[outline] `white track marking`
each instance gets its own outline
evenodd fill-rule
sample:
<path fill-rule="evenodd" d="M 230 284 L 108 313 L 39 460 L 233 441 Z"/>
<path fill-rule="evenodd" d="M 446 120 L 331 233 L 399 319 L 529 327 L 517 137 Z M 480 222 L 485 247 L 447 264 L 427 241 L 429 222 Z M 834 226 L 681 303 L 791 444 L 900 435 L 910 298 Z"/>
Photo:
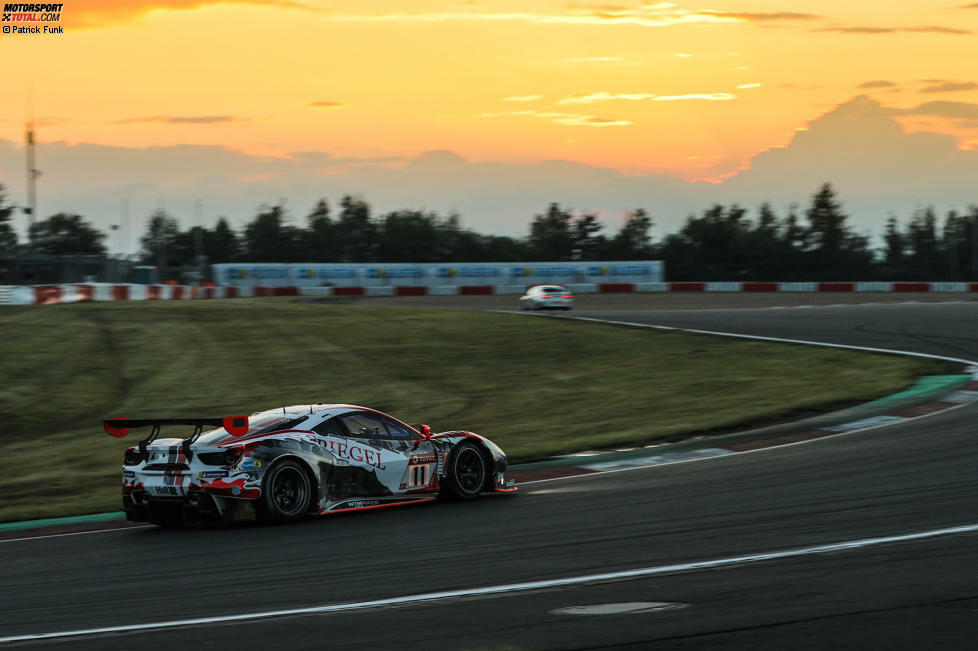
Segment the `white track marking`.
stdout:
<path fill-rule="evenodd" d="M 130 531 L 130 530 L 154 527 L 154 525 L 138 525 L 127 527 L 118 527 L 88 531 L 84 531 L 63 533 L 42 535 L 30 536 L 0 540 L 0 544 L 6 543 L 35 540 L 42 539 L 71 536 L 83 535 L 110 532 Z"/>
<path fill-rule="evenodd" d="M 545 580 L 498 585 L 456 590 L 433 592 L 365 601 L 208 617 L 159 621 L 146 623 L 0 637 L 0 643 L 130 632 L 313 614 L 325 614 L 473 597 L 523 592 L 612 580 L 630 579 L 681 572 L 712 569 L 812 555 L 859 549 L 881 545 L 908 542 L 946 536 L 978 532 L 978 523 L 912 533 L 862 539 L 784 550 L 723 558 Z"/>
<path fill-rule="evenodd" d="M 715 331 L 667 326 L 643 323 L 621 321 L 584 317 L 560 315 L 545 315 L 554 318 L 585 321 L 642 328 L 679 331 L 700 334 L 782 343 L 787 343 L 872 352 L 917 357 L 947 361 L 978 367 L 978 362 L 971 360 L 917 352 L 814 341 Z M 532 313 L 515 313 L 527 316 L 545 316 Z"/>

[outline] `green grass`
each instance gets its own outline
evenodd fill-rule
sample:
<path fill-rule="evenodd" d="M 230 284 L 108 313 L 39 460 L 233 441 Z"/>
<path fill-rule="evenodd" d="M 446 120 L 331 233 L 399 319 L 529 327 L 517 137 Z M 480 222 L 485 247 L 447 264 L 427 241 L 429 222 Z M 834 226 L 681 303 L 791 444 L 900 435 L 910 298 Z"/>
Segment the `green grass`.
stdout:
<path fill-rule="evenodd" d="M 916 376 L 943 372 L 939 363 L 899 357 L 493 313 L 295 303 L 290 299 L 242 299 L 225 301 L 100 303 L 0 309 L 0 457 L 6 470 L 0 477 L 0 521 L 56 516 L 119 509 L 120 454 L 134 439 L 114 440 L 101 430 L 102 417 L 229 415 L 280 405 L 274 362 L 286 403 L 349 402 L 385 410 L 412 424 L 426 422 L 436 431 L 459 428 L 480 432 L 500 444 L 514 459 L 530 459 L 561 452 L 669 438 L 727 427 L 842 401 L 873 399 L 908 386 Z"/>

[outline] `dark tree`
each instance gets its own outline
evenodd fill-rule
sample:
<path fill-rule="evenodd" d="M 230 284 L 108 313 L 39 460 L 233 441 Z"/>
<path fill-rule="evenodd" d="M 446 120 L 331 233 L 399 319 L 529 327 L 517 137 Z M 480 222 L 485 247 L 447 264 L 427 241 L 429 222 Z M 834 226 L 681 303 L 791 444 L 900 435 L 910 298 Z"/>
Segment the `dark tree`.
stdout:
<path fill-rule="evenodd" d="M 932 207 L 916 210 L 910 220 L 907 237 L 909 248 L 909 260 L 906 268 L 915 280 L 935 280 L 945 276 L 944 269 L 946 269 L 937 233 L 937 221 L 935 213 Z"/>
<path fill-rule="evenodd" d="M 157 210 L 150 216 L 146 232 L 139 240 L 142 248 L 141 257 L 144 264 L 153 264 L 159 266 L 164 274 L 170 264 L 168 254 L 169 250 L 174 248 L 180 232 L 177 220 L 162 210 Z"/>
<path fill-rule="evenodd" d="M 574 248 L 574 236 L 571 229 L 572 215 L 570 211 L 562 209 L 558 203 L 551 203 L 546 213 L 536 215 L 531 225 L 529 240 L 531 255 L 542 261 L 571 260 Z"/>
<path fill-rule="evenodd" d="M 210 234 L 210 238 L 205 241 L 205 252 L 210 261 L 216 263 L 233 261 L 239 259 L 241 246 L 238 236 L 231 228 L 226 218 L 220 217 L 214 229 Z"/>
<path fill-rule="evenodd" d="M 803 267 L 808 277 L 822 280 L 865 277 L 870 271 L 873 261 L 867 238 L 852 233 L 846 222 L 848 218 L 837 199 L 834 191 L 829 183 L 824 183 L 814 196 L 806 213 L 808 221 L 807 239 L 808 247 L 807 263 Z"/>
<path fill-rule="evenodd" d="M 624 260 L 637 260 L 650 258 L 653 254 L 651 243 L 650 231 L 653 226 L 653 221 L 644 209 L 639 208 L 625 216 L 624 222 L 618 233 L 608 241 L 603 252 L 611 259 Z"/>
<path fill-rule="evenodd" d="M 823 255 L 836 256 L 842 251 L 846 238 L 849 233 L 846 224 L 847 216 L 842 212 L 841 207 L 830 184 L 826 182 L 812 198 L 812 202 L 806 213 L 808 221 L 808 237 L 811 248 Z"/>
<path fill-rule="evenodd" d="M 437 216 L 418 211 L 402 210 L 385 215 L 381 219 L 377 239 L 376 257 L 380 261 L 407 262 L 434 262 L 437 225 Z"/>
<path fill-rule="evenodd" d="M 590 260 L 599 259 L 601 253 L 606 246 L 606 237 L 600 233 L 604 227 L 595 214 L 586 213 L 577 217 L 572 223 L 571 235 L 573 242 L 572 256 L 576 259 Z"/>
<path fill-rule="evenodd" d="M 324 198 L 318 201 L 312 210 L 307 216 L 307 232 L 303 234 L 300 250 L 304 252 L 304 258 L 310 261 L 325 262 L 331 262 L 337 259 L 337 239 L 336 226 L 330 216 L 330 207 L 328 201 Z"/>
<path fill-rule="evenodd" d="M 896 217 L 892 215 L 887 219 L 884 236 L 884 262 L 888 265 L 894 267 L 898 267 L 903 264 L 905 258 L 906 242 L 906 238 L 900 231 Z"/>
<path fill-rule="evenodd" d="M 85 221 L 82 216 L 74 214 L 58 213 L 44 220 L 35 223 L 30 227 L 30 232 L 34 250 L 40 253 L 53 254 L 103 254 L 107 251 L 103 243 L 107 236 Z"/>
<path fill-rule="evenodd" d="M 371 221 L 370 207 L 362 198 L 346 195 L 341 199 L 339 219 L 336 225 L 336 239 L 338 247 L 338 260 L 346 262 L 367 262 L 374 261 L 377 242 L 377 226 Z"/>
<path fill-rule="evenodd" d="M 247 258 L 252 261 L 261 262 L 288 262 L 301 260 L 301 254 L 299 250 L 300 234 L 299 230 L 286 224 L 284 207 L 280 204 L 272 207 L 265 206 L 261 208 L 259 214 L 244 227 L 244 239 Z"/>
<path fill-rule="evenodd" d="M 11 223 L 11 217 L 15 210 L 15 206 L 6 203 L 6 199 L 3 186 L 0 184 L 0 252 L 11 252 L 15 250 L 17 246 L 17 235 Z"/>
<path fill-rule="evenodd" d="M 781 238 L 783 242 L 788 248 L 796 250 L 801 250 L 807 247 L 807 235 L 804 227 L 800 224 L 797 212 L 798 208 L 797 204 L 790 204 L 788 215 L 785 218 L 783 226 L 780 230 L 782 234 Z"/>

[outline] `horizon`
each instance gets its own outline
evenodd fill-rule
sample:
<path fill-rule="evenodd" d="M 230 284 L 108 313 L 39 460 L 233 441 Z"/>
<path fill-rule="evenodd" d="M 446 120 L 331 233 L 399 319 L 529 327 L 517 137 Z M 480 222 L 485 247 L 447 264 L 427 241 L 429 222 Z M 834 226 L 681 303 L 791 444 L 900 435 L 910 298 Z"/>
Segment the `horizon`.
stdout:
<path fill-rule="evenodd" d="M 24 123 L 33 117 L 38 163 L 38 220 L 64 210 L 79 213 L 103 231 L 122 222 L 122 201 L 128 200 L 134 243 L 151 211 L 163 204 L 184 226 L 211 225 L 222 215 L 238 228 L 264 206 L 285 200 L 294 222 L 300 222 L 318 198 L 360 195 L 379 213 L 401 208 L 461 213 L 463 226 L 485 234 L 524 235 L 531 219 L 551 202 L 600 216 L 608 231 L 616 231 L 623 213 L 645 207 L 654 218 L 657 239 L 715 203 L 738 203 L 753 211 L 767 200 L 781 216 L 791 202 L 804 206 L 823 181 L 834 184 L 856 230 L 876 235 L 891 212 L 904 221 L 914 209 L 931 205 L 940 213 L 978 203 L 978 81 L 967 62 L 978 26 L 978 4 L 901 2 L 883 11 L 842 2 L 739 2 L 573 5 L 556 2 L 411 2 L 332 3 L 261 0 L 221 3 L 199 0 L 127 3 L 124 9 L 100 0 L 63 5 L 64 34 L 0 36 L 7 59 L 31 63 L 11 70 L 0 92 L 0 179 L 12 204 L 25 204 Z M 27 219 L 18 214 L 17 229 L 23 234 Z"/>

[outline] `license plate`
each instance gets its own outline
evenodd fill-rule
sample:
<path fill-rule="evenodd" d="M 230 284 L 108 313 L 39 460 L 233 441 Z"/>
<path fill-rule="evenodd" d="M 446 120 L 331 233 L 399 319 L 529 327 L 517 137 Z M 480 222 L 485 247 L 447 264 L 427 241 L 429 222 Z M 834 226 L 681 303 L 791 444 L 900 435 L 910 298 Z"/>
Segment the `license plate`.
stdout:
<path fill-rule="evenodd" d="M 181 494 L 176 486 L 149 486 L 148 489 L 152 495 L 162 497 L 179 497 Z"/>

